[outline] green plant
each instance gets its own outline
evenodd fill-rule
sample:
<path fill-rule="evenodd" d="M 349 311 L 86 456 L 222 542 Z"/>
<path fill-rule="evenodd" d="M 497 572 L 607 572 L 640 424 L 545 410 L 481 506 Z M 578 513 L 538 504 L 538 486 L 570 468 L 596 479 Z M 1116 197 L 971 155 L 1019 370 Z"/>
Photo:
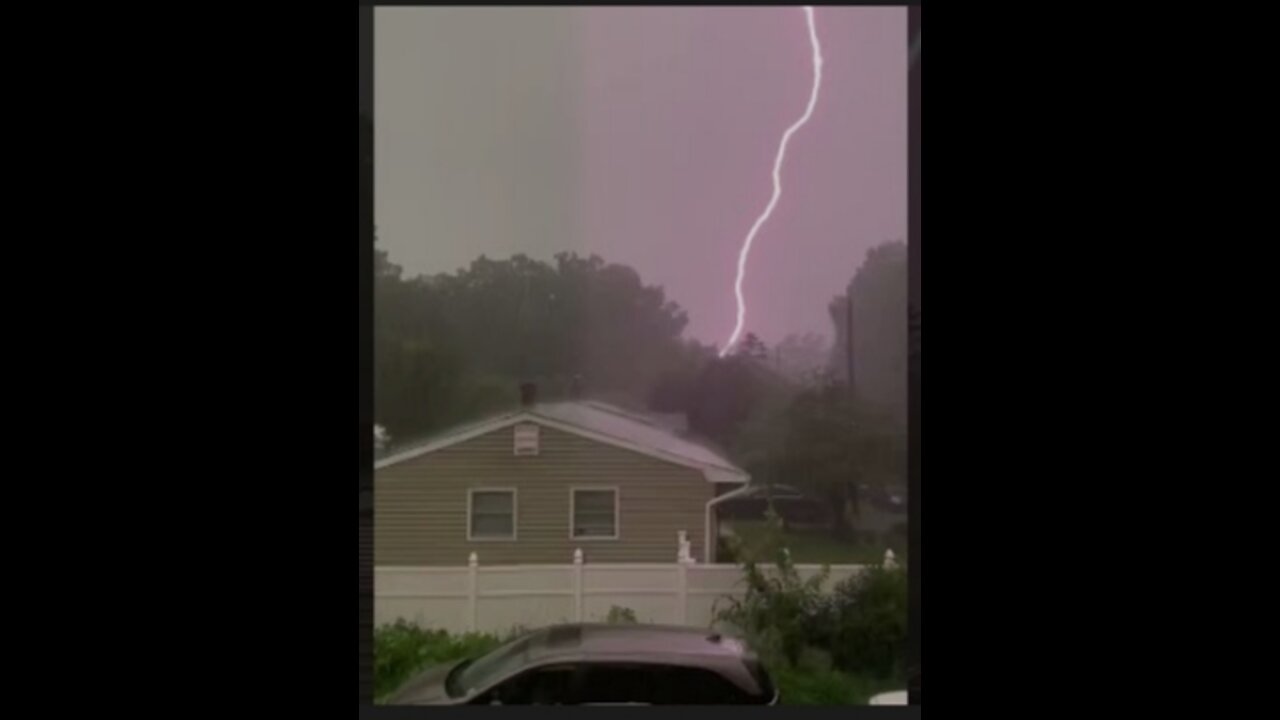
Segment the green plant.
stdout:
<path fill-rule="evenodd" d="M 716 562 L 733 564 L 737 562 L 737 546 L 733 539 L 721 536 L 717 539 Z"/>
<path fill-rule="evenodd" d="M 617 606 L 615 605 L 610 608 L 606 618 L 606 622 L 612 624 L 632 624 L 637 623 L 636 615 L 630 608 Z"/>
<path fill-rule="evenodd" d="M 791 558 L 789 551 L 781 545 L 782 523 L 777 513 L 770 509 L 766 515 L 766 529 L 755 543 L 735 543 L 735 550 L 741 558 L 747 587 L 742 598 L 728 598 L 725 608 L 716 608 L 715 619 L 732 626 L 745 635 L 767 665 L 795 665 L 807 646 L 824 647 L 824 610 L 827 604 L 822 589 L 830 570 L 826 567 L 809 579 L 802 579 Z M 770 557 L 774 560 L 772 567 L 765 567 L 761 561 Z"/>
<path fill-rule="evenodd" d="M 769 512 L 762 532 L 747 540 L 733 539 L 732 546 L 740 555 L 747 587 L 741 599 L 728 598 L 727 606 L 715 610 L 716 621 L 729 624 L 745 636 L 774 678 L 787 704 L 861 704 L 877 692 L 901 687 L 905 673 L 907 598 L 905 569 L 874 565 L 837 585 L 833 592 L 823 592 L 827 569 L 806 580 L 801 577 L 785 547 L 782 523 L 775 513 Z M 764 560 L 773 559 L 773 565 L 765 566 Z"/>
<path fill-rule="evenodd" d="M 774 672 L 773 679 L 779 691 L 781 705 L 863 705 L 876 693 L 899 688 L 887 682 L 863 677 L 832 669 L 807 669 L 784 667 Z"/>
<path fill-rule="evenodd" d="M 836 587 L 829 609 L 833 634 L 831 646 L 835 665 L 842 669 L 881 678 L 905 678 L 905 651 L 907 639 L 907 613 L 908 597 L 906 571 L 900 567 L 889 568 L 875 566 L 842 582 Z"/>
<path fill-rule="evenodd" d="M 503 639 L 491 634 L 469 633 L 453 636 L 441 629 L 425 629 L 401 620 L 378 628 L 374 631 L 374 697 L 381 699 L 397 688 L 417 672 L 430 666 L 482 655 L 502 644 Z"/>

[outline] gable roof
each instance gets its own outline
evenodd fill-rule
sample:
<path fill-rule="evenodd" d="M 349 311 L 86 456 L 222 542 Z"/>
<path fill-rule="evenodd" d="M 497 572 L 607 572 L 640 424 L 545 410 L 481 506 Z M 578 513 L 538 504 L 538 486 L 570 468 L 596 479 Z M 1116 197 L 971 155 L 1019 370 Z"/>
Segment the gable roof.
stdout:
<path fill-rule="evenodd" d="M 657 420 L 596 401 L 540 403 L 529 408 L 500 414 L 475 423 L 459 427 L 418 446 L 397 451 L 374 463 L 376 470 L 421 456 L 518 423 L 530 422 L 560 430 L 606 444 L 617 446 L 679 465 L 700 470 L 710 483 L 747 483 L 750 476 L 714 450 L 670 430 Z"/>

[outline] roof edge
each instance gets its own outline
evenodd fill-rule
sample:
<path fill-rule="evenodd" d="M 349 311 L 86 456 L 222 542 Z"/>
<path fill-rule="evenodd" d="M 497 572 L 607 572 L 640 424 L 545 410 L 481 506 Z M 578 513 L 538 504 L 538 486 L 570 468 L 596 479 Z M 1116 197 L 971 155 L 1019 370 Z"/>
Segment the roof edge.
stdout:
<path fill-rule="evenodd" d="M 747 483 L 751 477 L 746 472 L 731 465 L 724 466 L 697 461 L 576 425 L 542 415 L 533 410 L 523 410 L 498 416 L 487 422 L 483 421 L 462 431 L 442 437 L 437 440 L 409 450 L 394 454 L 375 462 L 374 469 L 379 470 L 504 428 L 522 422 L 533 422 L 599 442 L 619 447 L 685 467 L 700 470 L 709 483 Z"/>

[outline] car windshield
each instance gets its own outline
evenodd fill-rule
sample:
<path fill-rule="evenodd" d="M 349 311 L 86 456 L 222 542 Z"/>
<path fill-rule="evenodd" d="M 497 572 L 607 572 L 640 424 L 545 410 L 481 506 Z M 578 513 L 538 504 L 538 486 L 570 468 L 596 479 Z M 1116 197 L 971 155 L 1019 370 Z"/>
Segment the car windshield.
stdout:
<path fill-rule="evenodd" d="M 459 666 L 449 679 L 447 691 L 454 696 L 465 696 L 487 687 L 517 670 L 528 660 L 529 651 L 535 636 L 528 635 L 512 641 L 479 658 Z"/>

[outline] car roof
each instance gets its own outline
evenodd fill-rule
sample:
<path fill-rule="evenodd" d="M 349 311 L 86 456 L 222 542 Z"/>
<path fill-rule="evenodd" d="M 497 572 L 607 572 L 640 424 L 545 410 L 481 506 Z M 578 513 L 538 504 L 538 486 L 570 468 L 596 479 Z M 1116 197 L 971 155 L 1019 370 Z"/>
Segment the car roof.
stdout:
<path fill-rule="evenodd" d="M 552 626 L 536 632 L 531 638 L 530 650 L 539 656 L 563 654 L 586 655 L 606 654 L 611 655 L 622 654 L 639 655 L 653 653 L 664 655 L 689 655 L 706 657 L 744 659 L 751 653 L 740 640 L 710 630 L 678 626 L 631 624 L 613 624 L 579 623 Z"/>

